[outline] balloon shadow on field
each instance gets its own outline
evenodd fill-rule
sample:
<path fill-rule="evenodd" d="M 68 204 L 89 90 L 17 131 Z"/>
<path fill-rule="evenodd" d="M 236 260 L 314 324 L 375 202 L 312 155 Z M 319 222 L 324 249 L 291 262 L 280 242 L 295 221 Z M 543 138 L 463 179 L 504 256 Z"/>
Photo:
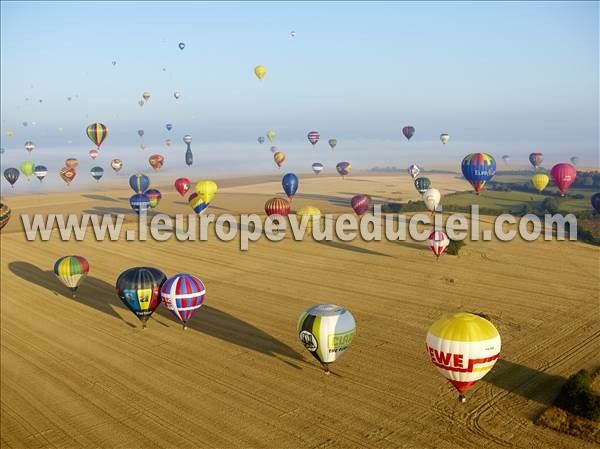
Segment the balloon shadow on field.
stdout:
<path fill-rule="evenodd" d="M 114 309 L 116 307 L 123 308 L 115 294 L 115 287 L 100 279 L 88 275 L 82 282 L 76 293 L 77 297 L 73 299 L 71 290 L 62 284 L 56 277 L 52 269 L 44 271 L 36 266 L 26 262 L 17 261 L 9 263 L 9 268 L 12 273 L 24 280 L 51 291 L 55 294 L 95 309 L 110 316 L 125 322 L 129 327 L 137 327 L 130 322 L 123 319 Z"/>
<path fill-rule="evenodd" d="M 92 194 L 83 194 L 82 197 L 89 199 L 101 201 L 118 202 L 118 200 L 112 197 L 104 195 Z"/>
<path fill-rule="evenodd" d="M 550 374 L 503 359 L 499 359 L 496 363 L 493 368 L 482 380 L 510 392 L 521 396 L 547 406 L 551 405 L 559 392 L 566 379 L 560 376 Z"/>
<path fill-rule="evenodd" d="M 188 330 L 182 332 L 197 331 L 232 344 L 273 357 L 282 356 L 299 361 L 304 361 L 303 357 L 292 348 L 251 324 L 213 307 L 203 305 L 198 314 L 187 323 Z M 167 319 L 178 327 L 179 323 L 175 321 L 173 315 L 165 307 L 160 307 L 154 312 Z M 294 368 L 302 369 L 296 365 L 280 359 Z"/>
<path fill-rule="evenodd" d="M 332 248 L 345 250 L 365 254 L 382 256 L 387 257 L 392 257 L 390 255 L 372 250 L 348 244 L 343 242 L 322 240 L 316 242 Z"/>
<path fill-rule="evenodd" d="M 209 306 L 203 306 L 196 317 L 188 322 L 188 331 L 193 330 L 206 334 L 232 344 L 277 358 L 287 364 L 297 369 L 302 369 L 296 365 L 278 357 L 282 356 L 299 361 L 304 361 L 303 357 L 292 348 L 256 327 L 227 313 Z M 89 307 L 118 319 L 132 328 L 141 328 L 140 322 L 131 314 L 132 321 L 126 320 L 114 310 L 121 309 L 131 313 L 122 303 L 116 295 L 114 286 L 100 279 L 90 276 L 83 280 L 77 292 L 77 297 L 73 299 L 71 291 L 58 280 L 54 274 L 53 270 L 42 270 L 36 266 L 27 262 L 18 261 L 9 263 L 9 270 L 18 277 L 28 282 L 41 287 L 63 297 Z M 167 327 L 179 327 L 172 314 L 163 306 L 159 306 L 154 313 L 169 320 L 167 324 L 154 319 L 149 325 L 157 324 Z"/>

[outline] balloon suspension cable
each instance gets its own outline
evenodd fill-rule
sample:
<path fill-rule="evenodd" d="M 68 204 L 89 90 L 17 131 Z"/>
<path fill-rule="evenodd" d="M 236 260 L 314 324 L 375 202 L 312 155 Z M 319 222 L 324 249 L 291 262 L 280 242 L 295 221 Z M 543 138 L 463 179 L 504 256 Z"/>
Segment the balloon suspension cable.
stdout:
<path fill-rule="evenodd" d="M 466 403 L 467 399 L 463 394 L 459 394 L 459 395 L 458 399 L 460 403 Z"/>
<path fill-rule="evenodd" d="M 71 289 L 72 291 L 72 298 L 76 298 L 76 294 L 78 287 L 79 286 L 75 287 Z"/>
<path fill-rule="evenodd" d="M 183 330 L 187 330 L 188 329 L 187 324 L 188 323 L 184 321 L 183 324 Z"/>

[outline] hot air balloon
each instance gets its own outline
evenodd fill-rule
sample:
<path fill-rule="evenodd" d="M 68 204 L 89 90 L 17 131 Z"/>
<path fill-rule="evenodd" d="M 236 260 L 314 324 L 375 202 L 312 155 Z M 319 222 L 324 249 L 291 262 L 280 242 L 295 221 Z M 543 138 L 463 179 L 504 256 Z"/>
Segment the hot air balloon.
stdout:
<path fill-rule="evenodd" d="M 463 175 L 467 181 L 469 181 L 474 188 L 478 195 L 485 185 L 487 181 L 491 180 L 495 174 L 496 170 L 496 161 L 491 155 L 484 153 L 473 153 L 466 156 L 461 163 L 461 168 Z"/>
<path fill-rule="evenodd" d="M 356 214 L 360 216 L 367 212 L 370 206 L 370 200 L 368 196 L 360 194 L 362 195 L 356 195 L 352 197 L 351 202 L 351 206 Z"/>
<path fill-rule="evenodd" d="M 143 100 L 139 100 L 138 103 L 139 106 L 142 107 L 144 106 L 144 102 Z"/>
<path fill-rule="evenodd" d="M 267 131 L 266 135 L 270 142 L 272 142 L 275 138 L 277 134 L 276 133 L 274 130 L 270 130 L 268 131 Z"/>
<path fill-rule="evenodd" d="M 284 191 L 290 200 L 292 200 L 294 196 L 298 189 L 299 184 L 299 180 L 297 176 L 293 173 L 288 173 L 283 176 L 282 181 L 282 186 Z"/>
<path fill-rule="evenodd" d="M 532 175 L 531 181 L 534 187 L 541 193 L 547 186 L 549 182 L 549 177 L 545 174 L 538 173 L 533 176 Z"/>
<path fill-rule="evenodd" d="M 185 43 L 181 42 L 178 45 L 179 49 L 182 50 L 185 48 Z"/>
<path fill-rule="evenodd" d="M 192 140 L 192 136 L 190 135 L 185 135 L 183 138 L 184 143 L 187 145 L 191 144 Z"/>
<path fill-rule="evenodd" d="M 166 140 L 165 138 L 165 144 L 168 148 L 169 147 L 172 145 L 172 140 L 167 138 Z"/>
<path fill-rule="evenodd" d="M 403 135 L 405 136 L 407 140 L 410 140 L 414 134 L 415 130 L 416 129 L 412 126 L 404 126 L 402 130 Z"/>
<path fill-rule="evenodd" d="M 329 145 L 332 150 L 334 150 L 338 142 L 337 139 L 329 139 L 328 142 Z"/>
<path fill-rule="evenodd" d="M 419 167 L 417 165 L 413 164 L 408 167 L 407 171 L 413 180 L 414 179 L 419 175 L 420 171 Z"/>
<path fill-rule="evenodd" d="M 28 125 L 28 123 L 29 122 L 26 121 L 22 122 L 22 125 L 25 127 L 29 126 Z"/>
<path fill-rule="evenodd" d="M 104 170 L 103 168 L 99 166 L 95 166 L 90 169 L 90 172 L 93 178 L 98 182 L 102 178 L 104 174 Z"/>
<path fill-rule="evenodd" d="M 145 144 L 141 143 L 143 144 L 140 144 L 140 148 L 141 150 L 145 150 L 147 148 Z"/>
<path fill-rule="evenodd" d="M 35 144 L 31 141 L 26 141 L 24 145 L 24 147 L 28 152 L 29 153 L 35 149 Z"/>
<path fill-rule="evenodd" d="M 112 61 L 112 65 L 115 66 L 116 66 L 117 62 L 116 61 Z"/>
<path fill-rule="evenodd" d="M 149 157 L 149 163 L 152 168 L 156 171 L 160 170 L 160 169 L 163 165 L 165 160 L 164 156 L 158 154 L 154 154 Z"/>
<path fill-rule="evenodd" d="M 55 262 L 53 271 L 57 278 L 67 287 L 72 290 L 72 296 L 75 297 L 76 291 L 81 283 L 89 273 L 89 264 L 85 258 L 80 256 L 65 256 L 60 258 Z"/>
<path fill-rule="evenodd" d="M 139 129 L 137 132 L 137 134 L 141 137 L 143 137 L 144 133 L 144 130 L 143 129 Z"/>
<path fill-rule="evenodd" d="M 321 211 L 317 208 L 312 206 L 302 206 L 297 212 L 296 210 L 296 215 L 301 222 L 303 216 L 308 216 L 307 226 L 305 230 L 305 234 L 307 235 L 311 233 L 313 221 L 315 219 L 320 220 L 321 215 Z"/>
<path fill-rule="evenodd" d="M 210 204 L 214 199 L 218 191 L 218 186 L 214 181 L 210 180 L 200 180 L 195 186 L 195 190 L 198 195 L 203 202 Z"/>
<path fill-rule="evenodd" d="M 175 99 L 179 99 L 181 97 L 181 93 L 177 91 L 175 92 L 174 93 L 174 97 Z"/>
<path fill-rule="evenodd" d="M 129 184 L 132 189 L 135 193 L 140 194 L 144 193 L 150 186 L 150 181 L 149 177 L 142 173 L 138 173 L 133 175 L 129 179 Z"/>
<path fill-rule="evenodd" d="M 348 162 L 339 162 L 336 166 L 336 170 L 343 178 L 350 173 L 350 172 L 352 168 L 350 163 Z"/>
<path fill-rule="evenodd" d="M 192 165 L 193 163 L 193 154 L 190 147 L 188 146 L 187 150 L 186 148 L 185 158 L 185 162 L 188 167 Z"/>
<path fill-rule="evenodd" d="M 422 198 L 427 208 L 430 212 L 434 213 L 441 200 L 441 195 L 440 191 L 434 188 L 429 188 L 422 194 Z"/>
<path fill-rule="evenodd" d="M 283 152 L 279 151 L 274 154 L 274 160 L 277 166 L 280 168 L 283 163 L 285 159 L 285 155 Z"/>
<path fill-rule="evenodd" d="M 93 149 L 88 152 L 88 153 L 91 159 L 94 160 L 96 159 L 99 154 L 99 152 L 95 149 Z"/>
<path fill-rule="evenodd" d="M 36 166 L 34 162 L 30 161 L 26 161 L 22 163 L 21 162 L 20 168 L 21 172 L 29 179 L 29 177 L 33 174 L 35 167 Z"/>
<path fill-rule="evenodd" d="M 427 240 L 428 245 L 436 257 L 436 261 L 441 254 L 445 252 L 449 245 L 450 241 L 446 233 L 442 231 L 432 231 L 429 236 Z"/>
<path fill-rule="evenodd" d="M 440 136 L 440 141 L 445 145 L 449 140 L 449 135 L 446 133 L 442 133 Z"/>
<path fill-rule="evenodd" d="M 275 215 L 288 216 L 291 206 L 290 202 L 284 198 L 275 197 L 266 201 L 265 206 L 265 212 L 268 216 Z"/>
<path fill-rule="evenodd" d="M 259 136 L 257 139 L 257 140 L 259 144 L 263 144 L 265 142 L 265 138 L 263 136 Z"/>
<path fill-rule="evenodd" d="M 133 210 L 139 215 L 141 213 L 146 213 L 149 207 L 150 207 L 150 203 L 148 197 L 143 193 L 136 193 L 130 197 L 130 205 Z"/>
<path fill-rule="evenodd" d="M 271 153 L 273 154 L 279 151 L 279 148 L 276 146 L 271 146 L 270 149 Z"/>
<path fill-rule="evenodd" d="M 173 125 L 169 123 L 170 124 L 167 124 L 165 125 L 167 130 L 170 131 L 172 130 L 173 126 Z"/>
<path fill-rule="evenodd" d="M 312 168 L 313 172 L 317 175 L 320 174 L 321 171 L 323 171 L 324 167 L 322 163 L 318 162 L 316 162 L 312 164 Z"/>
<path fill-rule="evenodd" d="M 593 207 L 598 214 L 600 214 L 600 192 L 598 193 L 596 193 L 591 196 L 591 203 Z"/>
<path fill-rule="evenodd" d="M 254 68 L 254 72 L 256 76 L 259 80 L 262 80 L 266 74 L 267 72 L 265 67 L 261 65 L 259 65 Z"/>
<path fill-rule="evenodd" d="M 304 346 L 321 364 L 324 368 L 326 373 L 329 373 L 329 364 L 335 362 L 349 347 L 356 333 L 356 323 L 351 313 L 342 307 L 332 304 L 321 304 L 305 310 L 300 317 L 297 324 L 297 331 L 298 337 Z"/>
<path fill-rule="evenodd" d="M 156 189 L 150 189 L 145 192 L 145 194 L 148 199 L 150 208 L 153 209 L 158 205 L 162 197 L 162 196 L 161 192 Z"/>
<path fill-rule="evenodd" d="M 422 194 L 431 187 L 431 182 L 429 178 L 423 177 L 421 177 L 414 180 L 414 184 L 417 191 L 421 194 Z"/>
<path fill-rule="evenodd" d="M 122 160 L 118 159 L 113 159 L 111 162 L 111 166 L 114 171 L 118 174 L 122 167 Z"/>
<path fill-rule="evenodd" d="M 319 132 L 315 131 L 312 131 L 307 134 L 307 138 L 313 147 L 313 149 L 318 142 L 320 138 L 320 136 Z"/>
<path fill-rule="evenodd" d="M 161 301 L 160 290 L 166 279 L 165 273 L 155 268 L 149 267 L 135 267 L 127 270 L 121 273 L 116 282 L 116 290 L 117 294 L 121 300 L 138 318 L 142 323 L 143 328 L 146 328 L 146 323 L 154 311 L 159 305 Z"/>
<path fill-rule="evenodd" d="M 79 163 L 78 159 L 74 158 L 69 158 L 65 160 L 65 166 L 69 168 L 73 168 L 73 169 L 77 168 L 77 167 Z"/>
<path fill-rule="evenodd" d="M 183 323 L 183 328 L 187 330 L 187 323 L 194 315 L 203 303 L 206 291 L 204 285 L 201 280 L 189 274 L 177 274 L 166 280 L 161 289 L 161 298 L 167 309 L 171 311 L 175 317 Z"/>
<path fill-rule="evenodd" d="M 4 170 L 4 175 L 5 179 L 9 182 L 14 189 L 14 185 L 18 179 L 20 175 L 20 173 L 18 169 L 14 168 L 8 168 Z"/>
<path fill-rule="evenodd" d="M 66 182 L 69 187 L 71 183 L 76 175 L 76 173 L 75 169 L 67 167 L 63 167 L 59 172 L 59 176 Z"/>
<path fill-rule="evenodd" d="M 295 37 L 296 36 L 296 32 L 295 31 L 291 31 L 290 34 L 291 37 Z"/>
<path fill-rule="evenodd" d="M 191 207 L 197 214 L 201 214 L 203 212 L 208 208 L 209 204 L 208 202 L 203 201 L 201 196 L 197 193 L 193 193 L 188 197 L 188 201 Z"/>
<path fill-rule="evenodd" d="M 149 92 L 145 91 L 144 93 L 143 91 L 142 97 L 146 103 L 148 101 L 151 95 Z"/>
<path fill-rule="evenodd" d="M 463 312 L 459 312 L 443 316 L 430 327 L 426 339 L 426 347 L 432 362 L 437 369 L 459 392 L 459 399 L 462 403 L 466 400 L 465 393 L 470 388 L 490 371 L 500 355 L 501 341 L 498 331 L 489 321 L 477 315 Z"/>
<path fill-rule="evenodd" d="M 576 164 L 577 166 L 580 160 L 580 158 L 576 156 L 574 156 L 570 158 L 570 162 L 575 166 Z"/>
<path fill-rule="evenodd" d="M 8 138 L 10 138 L 14 136 L 14 132 L 10 130 L 9 130 L 5 132 L 5 136 Z"/>
<path fill-rule="evenodd" d="M 98 150 L 106 138 L 108 133 L 107 127 L 100 123 L 94 123 L 89 125 L 86 129 L 86 133 L 88 138 L 97 146 Z"/>
<path fill-rule="evenodd" d="M 35 166 L 33 174 L 42 182 L 42 181 L 46 176 L 48 171 L 47 167 L 42 165 L 37 165 L 39 166 Z"/>
<path fill-rule="evenodd" d="M 185 178 L 177 178 L 175 182 L 175 187 L 178 193 L 184 198 L 186 194 L 189 190 L 191 185 L 191 181 L 189 179 Z"/>
<path fill-rule="evenodd" d="M 564 163 L 560 163 L 553 166 L 551 170 L 550 175 L 560 192 L 562 197 L 574 181 L 575 181 L 577 173 L 575 168 L 570 164 Z"/>
<path fill-rule="evenodd" d="M 508 155 L 503 155 L 502 158 L 505 164 L 508 164 L 510 160 L 510 156 Z"/>
<path fill-rule="evenodd" d="M 5 227 L 8 222 L 9 222 L 11 215 L 11 211 L 9 207 L 6 204 L 0 203 L 0 230 Z"/>
<path fill-rule="evenodd" d="M 529 156 L 529 160 L 532 166 L 536 169 L 540 166 L 543 161 L 543 154 L 538 152 L 536 153 L 531 153 Z"/>

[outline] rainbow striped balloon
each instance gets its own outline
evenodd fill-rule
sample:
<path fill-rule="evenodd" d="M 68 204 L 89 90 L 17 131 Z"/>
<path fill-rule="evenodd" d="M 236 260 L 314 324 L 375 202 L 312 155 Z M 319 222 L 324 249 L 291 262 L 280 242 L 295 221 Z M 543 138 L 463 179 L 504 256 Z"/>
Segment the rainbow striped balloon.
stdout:
<path fill-rule="evenodd" d="M 75 293 L 81 282 L 89 273 L 89 265 L 86 259 L 80 256 L 64 256 L 57 260 L 54 265 L 54 273 L 61 282 L 70 289 L 73 291 L 73 297 L 75 297 Z"/>
<path fill-rule="evenodd" d="M 107 128 L 104 124 L 100 123 L 94 123 L 89 125 L 86 129 L 86 133 L 88 137 L 99 149 L 102 144 L 106 138 L 108 134 Z"/>
<path fill-rule="evenodd" d="M 208 203 L 204 202 L 201 196 L 197 193 L 193 193 L 189 196 L 188 201 L 189 203 L 192 208 L 197 214 L 201 214 L 203 211 L 207 209 L 210 203 Z"/>
<path fill-rule="evenodd" d="M 11 211 L 9 207 L 6 204 L 0 203 L 0 230 L 7 224 L 10 219 L 11 215 Z"/>
<path fill-rule="evenodd" d="M 487 374 L 492 368 L 499 357 L 501 346 L 501 339 L 497 330 L 491 322 L 477 315 L 463 312 L 444 315 L 430 327 L 426 339 L 426 347 L 432 362 L 437 369 L 458 391 L 461 402 L 465 401 L 464 393 Z"/>
<path fill-rule="evenodd" d="M 478 195 L 485 185 L 487 181 L 491 180 L 495 174 L 496 170 L 496 161 L 492 156 L 486 153 L 473 153 L 466 156 L 461 163 L 461 168 L 464 178 L 471 183 L 474 188 Z"/>
<path fill-rule="evenodd" d="M 161 298 L 168 310 L 172 312 L 174 316 L 182 322 L 185 330 L 187 327 L 187 323 L 202 305 L 206 292 L 205 287 L 201 280 L 190 274 L 176 274 L 170 278 L 162 285 L 161 292 Z"/>

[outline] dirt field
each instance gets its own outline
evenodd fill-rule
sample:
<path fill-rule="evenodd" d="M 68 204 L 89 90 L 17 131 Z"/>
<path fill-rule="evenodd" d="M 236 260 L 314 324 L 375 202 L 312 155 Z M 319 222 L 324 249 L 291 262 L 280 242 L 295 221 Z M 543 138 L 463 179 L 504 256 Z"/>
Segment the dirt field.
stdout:
<path fill-rule="evenodd" d="M 1 236 L 1 444 L 7 448 L 491 448 L 583 448 L 595 446 L 535 425 L 531 422 L 549 405 L 566 375 L 599 363 L 600 325 L 598 319 L 600 250 L 577 242 L 469 242 L 460 257 L 442 256 L 438 262 L 423 242 L 326 242 L 260 239 L 242 254 L 238 241 L 155 242 L 95 242 L 90 232 L 84 242 L 60 242 L 55 231 L 50 242 L 26 242 L 17 214 L 28 212 L 131 212 L 127 199 L 132 193 L 126 188 L 116 191 L 3 197 L 15 214 Z M 426 330 L 443 313 L 460 310 L 488 313 L 504 340 L 501 358 L 492 372 L 469 392 L 467 404 L 458 404 L 456 391 L 433 368 L 424 349 Z M 185 331 L 161 305 L 143 332 L 136 317 L 121 304 L 114 291 L 115 280 L 124 269 L 142 265 L 155 266 L 169 275 L 185 271 L 200 277 L 208 288 L 205 303 Z M 327 376 L 295 337 L 296 320 L 304 309 L 318 303 L 335 303 L 350 309 L 357 321 L 357 334 L 350 349 L 332 367 L 333 375 Z M 418 196 L 406 176 L 352 176 L 345 180 L 328 176 L 303 181 L 293 206 L 314 205 L 326 212 L 348 211 L 349 198 L 356 193 L 373 194 L 376 201 L 405 201 Z M 223 184 L 210 212 L 261 212 L 265 200 L 282 190 L 277 178 L 247 180 L 247 185 Z M 92 267 L 75 300 L 51 272 L 55 259 L 68 253 L 86 257 Z M 189 205 L 170 187 L 159 188 L 163 193 L 160 211 L 190 213 Z M 444 192 L 465 188 L 465 183 L 449 175 L 431 175 L 433 184 Z M 490 218 L 483 218 L 482 228 L 489 228 Z"/>

